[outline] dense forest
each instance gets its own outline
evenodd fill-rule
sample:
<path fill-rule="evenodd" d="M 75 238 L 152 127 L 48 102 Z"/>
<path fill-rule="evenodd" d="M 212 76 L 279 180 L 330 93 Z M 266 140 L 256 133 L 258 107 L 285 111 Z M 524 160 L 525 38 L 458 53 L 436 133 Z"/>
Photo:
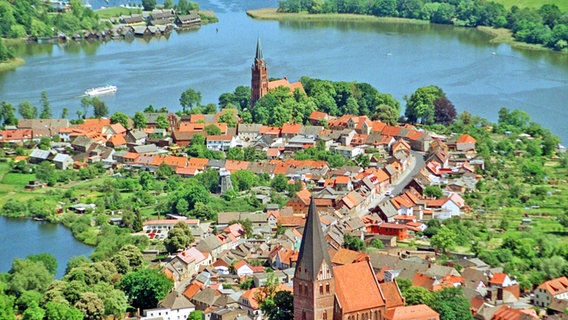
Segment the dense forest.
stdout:
<path fill-rule="evenodd" d="M 562 11 L 555 5 L 544 5 L 539 9 L 512 7 L 508 10 L 502 5 L 491 1 L 478 0 L 331 0 L 279 0 L 279 10 L 286 12 L 301 12 L 305 11 L 316 14 L 325 13 L 348 13 L 372 15 L 383 17 L 397 17 L 426 20 L 436 23 L 470 27 L 487 26 L 498 28 L 507 28 L 511 30 L 515 40 L 533 44 L 540 44 L 556 50 L 563 50 L 568 48 L 568 13 Z"/>

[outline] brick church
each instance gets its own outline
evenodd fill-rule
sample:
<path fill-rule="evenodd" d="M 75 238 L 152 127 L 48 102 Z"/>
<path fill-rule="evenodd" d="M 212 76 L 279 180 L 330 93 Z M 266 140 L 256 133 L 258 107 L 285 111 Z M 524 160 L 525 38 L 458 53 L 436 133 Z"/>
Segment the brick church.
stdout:
<path fill-rule="evenodd" d="M 282 79 L 271 81 L 268 80 L 268 71 L 263 56 L 260 40 L 259 38 L 257 41 L 256 53 L 254 62 L 251 68 L 252 77 L 251 82 L 251 107 L 254 107 L 255 103 L 270 90 L 277 88 L 281 86 L 289 88 L 292 93 L 297 89 L 304 91 L 302 84 L 300 82 L 290 83 L 286 77 Z"/>
<path fill-rule="evenodd" d="M 371 264 L 369 260 L 338 266 L 333 266 L 328 252 L 328 246 L 325 240 L 315 203 L 312 196 L 307 216 L 294 277 L 294 320 L 383 320 L 386 312 L 405 305 L 396 282 L 390 282 L 379 284 L 376 277 Z"/>

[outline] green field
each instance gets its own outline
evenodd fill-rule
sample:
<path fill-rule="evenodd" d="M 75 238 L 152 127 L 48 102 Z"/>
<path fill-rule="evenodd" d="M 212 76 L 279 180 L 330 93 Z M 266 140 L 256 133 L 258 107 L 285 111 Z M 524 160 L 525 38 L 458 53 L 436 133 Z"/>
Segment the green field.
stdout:
<path fill-rule="evenodd" d="M 503 4 L 507 9 L 515 5 L 522 8 L 523 7 L 538 8 L 545 4 L 554 4 L 558 6 L 562 11 L 567 12 L 568 10 L 568 0 L 492 0 L 495 2 Z"/>
<path fill-rule="evenodd" d="M 117 7 L 110 7 L 112 8 L 108 8 L 97 10 L 96 11 L 100 18 L 101 18 L 120 17 L 118 16 L 125 15 L 138 14 L 142 13 L 142 9 L 136 9 Z"/>

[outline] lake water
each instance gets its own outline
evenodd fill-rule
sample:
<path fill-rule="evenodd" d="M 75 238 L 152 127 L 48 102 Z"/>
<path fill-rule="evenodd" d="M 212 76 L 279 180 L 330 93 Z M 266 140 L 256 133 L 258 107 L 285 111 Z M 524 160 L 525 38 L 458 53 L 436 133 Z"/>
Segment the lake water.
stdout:
<path fill-rule="evenodd" d="M 276 0 L 212 0 L 199 2 L 202 8 L 215 11 L 220 20 L 217 24 L 207 25 L 198 30 L 171 34 L 169 38 L 136 39 L 103 43 L 70 43 L 55 45 L 28 45 L 18 48 L 18 54 L 25 58 L 27 64 L 14 71 L 0 74 L 0 99 L 16 104 L 26 99 L 39 106 L 40 91 L 47 90 L 55 116 L 59 115 L 63 107 L 68 107 L 72 118 L 80 107 L 80 97 L 86 88 L 108 84 L 119 86 L 116 95 L 103 98 L 112 112 L 119 111 L 131 114 L 151 104 L 157 107 L 165 106 L 174 111 L 179 110 L 179 95 L 189 87 L 202 92 L 203 103 L 216 103 L 219 95 L 241 85 L 250 85 L 250 68 L 255 50 L 256 39 L 260 36 L 270 77 L 287 77 L 293 81 L 304 75 L 323 79 L 368 82 L 382 92 L 390 93 L 400 100 L 421 86 L 436 85 L 441 87 L 459 111 L 468 111 L 495 121 L 500 107 L 526 110 L 534 120 L 549 128 L 564 141 L 568 141 L 568 56 L 550 51 L 513 50 L 509 45 L 489 44 L 489 36 L 472 29 L 435 25 L 333 22 L 283 22 L 254 20 L 245 15 L 245 9 L 276 6 Z M 125 0 L 89 1 L 95 7 L 124 4 Z"/>
<path fill-rule="evenodd" d="M 34 221 L 30 219 L 17 219 L 4 217 L 0 216 L 0 272 L 6 272 L 10 270 L 13 258 L 23 258 L 32 254 L 47 253 L 51 254 L 58 260 L 57 278 L 63 277 L 67 262 L 71 257 L 83 255 L 88 256 L 93 252 L 93 248 L 86 245 L 74 239 L 70 231 L 61 225 Z"/>

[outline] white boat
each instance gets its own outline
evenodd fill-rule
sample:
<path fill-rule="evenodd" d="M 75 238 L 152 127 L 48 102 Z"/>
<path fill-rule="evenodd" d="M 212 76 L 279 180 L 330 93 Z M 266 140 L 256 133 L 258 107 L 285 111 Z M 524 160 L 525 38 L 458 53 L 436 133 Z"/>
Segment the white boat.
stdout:
<path fill-rule="evenodd" d="M 90 96 L 95 96 L 109 94 L 113 94 L 117 92 L 117 87 L 112 85 L 109 85 L 105 86 L 87 89 L 85 92 L 85 95 Z"/>

